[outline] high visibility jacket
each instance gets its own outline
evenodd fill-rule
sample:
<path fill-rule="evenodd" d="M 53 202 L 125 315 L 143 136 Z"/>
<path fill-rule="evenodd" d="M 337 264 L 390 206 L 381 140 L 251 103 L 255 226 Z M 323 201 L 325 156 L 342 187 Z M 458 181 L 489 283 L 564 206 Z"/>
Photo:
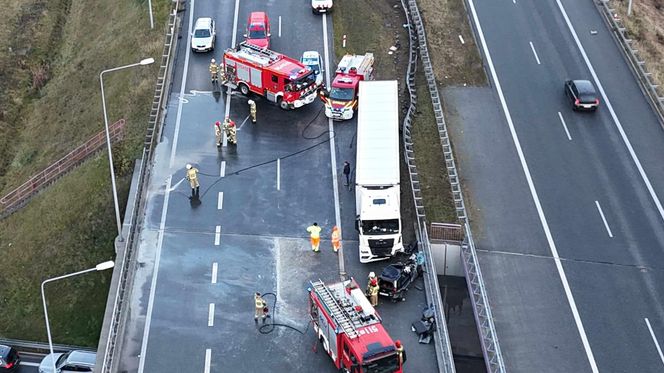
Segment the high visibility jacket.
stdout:
<path fill-rule="evenodd" d="M 215 128 L 215 135 L 217 136 L 221 136 L 222 132 L 221 128 L 219 128 L 221 127 L 216 125 L 214 126 Z"/>
<path fill-rule="evenodd" d="M 372 286 L 370 284 L 369 289 L 369 295 L 377 295 L 379 293 L 379 289 L 380 289 L 378 285 Z"/>
<path fill-rule="evenodd" d="M 331 237 L 332 243 L 338 243 L 340 240 L 340 233 L 339 229 L 336 229 L 332 231 Z"/>
<path fill-rule="evenodd" d="M 217 74 L 218 70 L 218 65 L 211 63 L 209 67 L 209 70 L 211 74 Z"/>
<path fill-rule="evenodd" d="M 187 170 L 187 180 L 195 180 L 197 177 L 198 169 L 192 167 L 191 169 Z"/>
<path fill-rule="evenodd" d="M 318 226 L 312 225 L 307 228 L 307 232 L 309 232 L 311 238 L 319 238 L 320 236 L 321 229 L 320 226 Z"/>
<path fill-rule="evenodd" d="M 264 300 L 261 296 L 255 296 L 255 306 L 258 310 L 259 307 L 261 310 L 266 306 L 266 302 Z"/>
<path fill-rule="evenodd" d="M 405 361 L 405 355 L 403 345 L 402 345 L 396 349 L 397 354 L 399 362 L 402 365 Z"/>

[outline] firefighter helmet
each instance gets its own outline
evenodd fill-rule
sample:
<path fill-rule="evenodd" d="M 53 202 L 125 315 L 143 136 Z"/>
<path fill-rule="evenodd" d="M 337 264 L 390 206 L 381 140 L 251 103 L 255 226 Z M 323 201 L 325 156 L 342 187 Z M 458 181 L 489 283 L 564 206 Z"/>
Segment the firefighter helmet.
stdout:
<path fill-rule="evenodd" d="M 221 124 L 221 122 L 220 121 L 216 121 L 215 125 L 218 126 L 222 125 Z"/>
<path fill-rule="evenodd" d="M 250 99 L 249 99 L 247 103 L 250 105 L 253 105 L 254 103 L 254 101 Z"/>
<path fill-rule="evenodd" d="M 188 170 L 192 168 L 192 165 L 191 164 L 187 164 L 186 166 L 186 170 L 187 168 Z"/>
<path fill-rule="evenodd" d="M 211 61 L 211 63 L 215 63 L 216 62 L 214 58 L 212 58 Z"/>
<path fill-rule="evenodd" d="M 371 271 L 368 276 L 370 279 L 373 278 L 377 277 L 376 276 L 374 272 L 372 271 Z"/>

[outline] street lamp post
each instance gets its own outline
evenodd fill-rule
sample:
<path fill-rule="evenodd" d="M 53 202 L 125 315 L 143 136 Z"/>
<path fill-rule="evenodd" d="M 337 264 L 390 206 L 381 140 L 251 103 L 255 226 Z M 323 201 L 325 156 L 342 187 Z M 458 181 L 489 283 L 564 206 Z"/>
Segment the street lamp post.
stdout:
<path fill-rule="evenodd" d="M 70 277 L 94 271 L 101 271 L 109 269 L 114 267 L 114 261 L 107 261 L 97 265 L 93 268 L 81 271 L 60 276 L 43 281 L 41 285 L 41 294 L 43 303 L 46 326 L 47 333 L 51 357 L 51 361 L 53 369 L 53 373 L 57 372 L 56 367 L 56 363 L 53 355 L 54 353 L 50 328 L 47 309 L 47 305 L 45 296 L 44 287 L 46 283 L 51 282 Z"/>
<path fill-rule="evenodd" d="M 100 81 L 103 111 L 107 144 L 107 149 L 108 153 L 113 195 L 118 235 L 120 242 L 123 241 L 122 231 L 116 184 L 113 162 L 111 147 L 111 143 L 108 120 L 107 113 L 104 90 L 103 77 L 103 73 L 111 72 L 137 66 L 149 65 L 154 62 L 154 58 L 149 58 L 139 61 L 141 62 L 105 70 L 100 73 Z"/>

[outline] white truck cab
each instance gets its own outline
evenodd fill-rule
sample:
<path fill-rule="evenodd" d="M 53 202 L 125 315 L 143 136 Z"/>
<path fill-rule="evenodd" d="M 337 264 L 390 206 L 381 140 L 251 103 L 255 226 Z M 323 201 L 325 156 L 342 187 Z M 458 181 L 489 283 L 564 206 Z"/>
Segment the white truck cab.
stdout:
<path fill-rule="evenodd" d="M 311 5 L 313 14 L 318 14 L 327 13 L 331 11 L 333 6 L 333 0 L 311 0 Z"/>

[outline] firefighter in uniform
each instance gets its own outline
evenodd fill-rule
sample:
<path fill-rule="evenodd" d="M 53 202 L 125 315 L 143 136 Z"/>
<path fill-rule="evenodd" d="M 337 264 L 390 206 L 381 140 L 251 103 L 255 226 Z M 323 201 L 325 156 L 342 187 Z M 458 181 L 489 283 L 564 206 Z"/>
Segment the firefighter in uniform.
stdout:
<path fill-rule="evenodd" d="M 340 230 L 338 226 L 334 226 L 332 230 L 331 236 L 332 246 L 335 253 L 337 253 L 341 247 L 341 234 Z"/>
<path fill-rule="evenodd" d="M 369 288 L 372 281 L 372 280 L 376 280 L 377 282 L 377 276 L 376 278 L 375 272 L 371 271 L 368 276 L 367 289 Z M 368 290 L 367 293 L 368 295 Z"/>
<path fill-rule="evenodd" d="M 209 66 L 209 71 L 211 75 L 211 80 L 213 84 L 218 82 L 218 79 L 219 67 L 216 63 L 215 59 L 213 57 Z"/>
<path fill-rule="evenodd" d="M 312 246 L 312 250 L 315 252 L 319 252 L 320 236 L 321 229 L 315 221 L 313 224 L 306 229 L 310 234 L 310 241 Z"/>
<path fill-rule="evenodd" d="M 252 99 L 248 100 L 248 104 L 249 106 L 252 123 L 256 123 L 257 117 L 257 108 L 256 104 Z"/>
<path fill-rule="evenodd" d="M 220 147 L 222 144 L 222 132 L 221 123 L 220 121 L 216 121 L 214 128 L 215 134 L 215 142 L 217 147 Z"/>
<path fill-rule="evenodd" d="M 401 367 L 402 367 L 406 360 L 406 354 L 402 344 L 398 339 L 395 343 L 399 365 Z"/>
<path fill-rule="evenodd" d="M 235 122 L 231 120 L 227 115 L 226 117 L 223 124 L 223 125 L 228 141 L 234 145 L 237 145 L 237 134 L 236 136 L 237 129 L 235 125 Z"/>
<path fill-rule="evenodd" d="M 377 281 L 375 278 L 370 281 L 369 287 L 367 291 L 369 293 L 370 301 L 372 306 L 376 307 L 378 304 L 379 287 Z"/>
<path fill-rule="evenodd" d="M 262 322 L 265 323 L 266 317 L 268 316 L 268 312 L 266 310 L 267 308 L 267 304 L 259 292 L 255 292 L 255 312 L 254 319 L 256 324 L 258 324 L 258 317 L 262 318 Z"/>
<path fill-rule="evenodd" d="M 192 164 L 187 164 L 186 167 L 187 171 L 186 172 L 186 178 L 190 183 L 190 184 L 192 191 L 192 197 L 198 197 L 199 195 L 199 188 L 200 186 L 198 181 L 197 174 L 199 170 L 191 165 Z"/>

